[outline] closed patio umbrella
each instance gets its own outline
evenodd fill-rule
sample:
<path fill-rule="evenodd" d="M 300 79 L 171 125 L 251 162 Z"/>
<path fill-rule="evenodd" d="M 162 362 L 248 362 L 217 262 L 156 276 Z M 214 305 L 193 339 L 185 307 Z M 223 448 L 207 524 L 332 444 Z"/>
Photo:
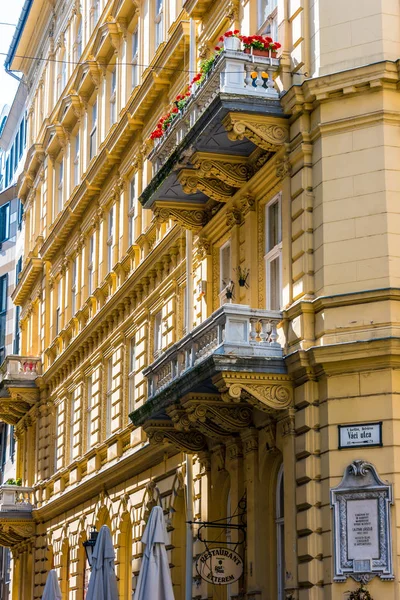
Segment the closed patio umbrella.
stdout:
<path fill-rule="evenodd" d="M 168 538 L 163 515 L 163 511 L 161 507 L 155 505 L 152 509 L 142 540 L 146 547 L 143 556 L 137 586 L 135 591 L 134 600 L 174 600 L 170 570 L 166 550 L 166 545 L 168 542 Z"/>
<path fill-rule="evenodd" d="M 42 600 L 61 600 L 62 598 L 61 592 L 58 581 L 57 572 L 54 570 L 50 570 L 48 574 L 45 586 L 43 591 Z"/>
<path fill-rule="evenodd" d="M 115 554 L 110 531 L 107 526 L 102 526 L 100 530 L 92 556 L 92 569 L 90 577 L 86 600 L 118 600 L 118 594 L 116 577 L 114 565 Z"/>

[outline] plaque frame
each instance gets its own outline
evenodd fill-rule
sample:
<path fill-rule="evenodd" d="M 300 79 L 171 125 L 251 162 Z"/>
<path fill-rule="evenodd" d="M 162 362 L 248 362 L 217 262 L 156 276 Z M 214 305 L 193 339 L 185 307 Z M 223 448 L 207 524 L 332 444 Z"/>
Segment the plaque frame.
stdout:
<path fill-rule="evenodd" d="M 391 520 L 390 506 L 393 502 L 392 485 L 381 480 L 374 466 L 370 463 L 360 460 L 356 460 L 346 467 L 341 483 L 330 491 L 331 499 L 331 507 L 333 508 L 334 582 L 345 582 L 348 577 L 352 577 L 357 582 L 366 583 L 376 576 L 383 580 L 394 580 L 393 568 Z M 359 560 L 348 558 L 347 504 L 350 500 L 371 500 L 377 500 L 378 506 L 378 540 L 380 554 L 379 558 Z"/>

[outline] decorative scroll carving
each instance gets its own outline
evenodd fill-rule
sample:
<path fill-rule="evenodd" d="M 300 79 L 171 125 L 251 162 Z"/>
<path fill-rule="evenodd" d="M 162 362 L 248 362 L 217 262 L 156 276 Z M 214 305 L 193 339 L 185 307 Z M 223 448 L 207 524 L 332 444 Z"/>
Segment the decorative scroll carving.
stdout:
<path fill-rule="evenodd" d="M 153 212 L 156 223 L 162 223 L 171 219 L 186 229 L 197 231 L 205 225 L 207 221 L 207 216 L 204 210 L 197 207 L 191 208 L 165 207 L 156 206 Z"/>
<path fill-rule="evenodd" d="M 293 399 L 293 391 L 292 386 L 289 380 L 280 380 L 279 376 L 275 378 L 258 376 L 259 377 L 238 378 L 236 374 L 230 374 L 222 373 L 213 381 L 220 391 L 222 399 L 226 402 L 230 402 L 233 400 L 239 402 L 244 399 L 252 405 L 265 412 L 270 413 L 277 410 L 283 410 L 288 408 L 292 405 Z"/>
<path fill-rule="evenodd" d="M 171 421 L 166 421 L 159 420 L 155 421 L 150 421 L 145 427 L 146 434 L 148 435 L 150 443 L 159 445 L 169 443 L 183 451 L 189 453 L 196 453 L 202 450 L 206 449 L 206 442 L 205 438 L 200 432 L 191 430 L 189 431 L 180 431 L 175 429 Z"/>
<path fill-rule="evenodd" d="M 249 115 L 241 113 L 229 113 L 225 118 L 223 124 L 228 134 L 228 138 L 233 141 L 240 140 L 246 138 L 261 148 L 270 152 L 276 152 L 281 146 L 287 142 L 289 133 L 287 123 L 282 119 L 275 119 L 272 117 L 265 117 L 257 115 Z"/>
<path fill-rule="evenodd" d="M 252 176 L 252 168 L 242 159 L 238 161 L 237 157 L 224 156 L 220 156 L 216 154 L 203 156 L 202 153 L 198 153 L 193 157 L 192 161 L 198 172 L 199 176 L 205 178 L 213 178 L 221 181 L 229 186 L 239 188 Z"/>
<path fill-rule="evenodd" d="M 225 203 L 235 194 L 236 189 L 225 183 L 217 179 L 213 179 L 206 177 L 202 177 L 200 173 L 192 169 L 183 169 L 179 174 L 178 178 L 183 190 L 187 194 L 194 194 L 199 191 L 216 201 Z"/>
<path fill-rule="evenodd" d="M 291 165 L 289 157 L 286 153 L 282 159 L 278 160 L 276 163 L 276 174 L 277 178 L 282 179 L 287 176 L 290 175 L 291 171 Z"/>
<path fill-rule="evenodd" d="M 11 547 L 27 539 L 33 535 L 35 531 L 35 525 L 32 523 L 27 523 L 21 520 L 22 521 L 18 521 L 4 522 L 0 523 L 0 545 L 7 547 Z"/>

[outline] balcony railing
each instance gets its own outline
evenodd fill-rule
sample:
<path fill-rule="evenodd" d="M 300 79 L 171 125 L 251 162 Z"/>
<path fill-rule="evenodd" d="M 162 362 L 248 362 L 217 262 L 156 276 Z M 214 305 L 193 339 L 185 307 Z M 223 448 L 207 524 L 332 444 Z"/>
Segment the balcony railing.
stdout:
<path fill-rule="evenodd" d="M 5 517 L 4 513 L 13 512 L 30 513 L 34 507 L 33 488 L 25 487 L 14 485 L 7 485 L 5 484 L 0 486 L 0 511 Z M 0 520 L 1 522 L 1 515 Z"/>
<path fill-rule="evenodd" d="M 188 373 L 190 369 L 197 366 L 212 355 L 225 355 L 237 357 L 251 357 L 282 358 L 283 353 L 278 334 L 277 327 L 282 318 L 280 311 L 255 310 L 243 305 L 225 304 L 210 317 L 157 358 L 144 372 L 148 380 L 148 398 L 154 396 L 174 381 Z"/>
<path fill-rule="evenodd" d="M 279 70 L 281 61 L 277 58 L 254 56 L 241 51 L 231 50 L 225 50 L 217 57 L 213 68 L 201 85 L 196 87 L 184 109 L 177 115 L 161 139 L 156 139 L 154 148 L 149 157 L 154 166 L 154 173 L 159 170 L 176 146 L 180 144 L 187 133 L 194 125 L 218 94 L 236 95 L 243 97 L 255 97 L 279 102 L 280 94 L 274 78 Z"/>
<path fill-rule="evenodd" d="M 28 385 L 41 375 L 41 362 L 39 358 L 35 357 L 28 357 L 16 355 L 8 355 L 0 367 L 0 384 L 9 381 L 15 381 L 23 383 L 28 383 Z"/>

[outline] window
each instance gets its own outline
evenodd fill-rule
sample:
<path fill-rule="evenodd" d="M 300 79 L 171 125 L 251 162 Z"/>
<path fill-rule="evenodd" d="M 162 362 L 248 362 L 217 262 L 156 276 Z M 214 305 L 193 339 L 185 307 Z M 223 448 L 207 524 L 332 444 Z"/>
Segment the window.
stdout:
<path fill-rule="evenodd" d="M 2 243 L 9 239 L 10 229 L 10 204 L 8 203 L 0 206 L 0 243 Z"/>
<path fill-rule="evenodd" d="M 265 257 L 266 275 L 266 289 L 267 309 L 272 310 L 280 310 L 282 302 L 281 280 L 282 262 L 282 248 L 281 225 L 281 196 L 279 193 L 266 207 L 266 253 Z"/>
<path fill-rule="evenodd" d="M 94 251 L 95 247 L 94 242 L 94 234 L 92 234 L 89 240 L 88 263 L 88 293 L 90 296 L 93 292 L 94 286 Z"/>
<path fill-rule="evenodd" d="M 128 373 L 129 396 L 128 405 L 130 414 L 135 408 L 135 379 L 136 357 L 136 350 L 135 339 L 134 337 L 130 339 L 129 348 L 129 375 Z"/>
<path fill-rule="evenodd" d="M 100 0 L 93 0 L 93 15 L 94 25 L 96 24 L 99 18 L 100 14 Z"/>
<path fill-rule="evenodd" d="M 64 173 L 63 164 L 63 160 L 62 158 L 60 164 L 59 162 L 58 171 L 58 209 L 59 213 L 62 210 L 63 206 L 63 181 Z"/>
<path fill-rule="evenodd" d="M 91 160 L 97 152 L 97 99 L 92 108 L 91 122 L 90 141 L 90 150 L 89 148 L 90 156 Z"/>
<path fill-rule="evenodd" d="M 64 90 L 67 82 L 67 67 L 66 56 L 64 53 L 61 69 L 61 91 Z"/>
<path fill-rule="evenodd" d="M 258 15 L 258 27 L 261 28 L 264 24 L 267 26 L 263 28 L 263 33 L 273 38 L 274 41 L 278 41 L 278 21 L 277 8 L 278 0 L 258 0 L 259 4 L 258 5 L 259 14 Z"/>
<path fill-rule="evenodd" d="M 109 210 L 108 221 L 108 228 L 107 251 L 107 262 L 108 272 L 110 272 L 112 268 L 113 264 L 113 258 L 114 232 L 114 206 Z"/>
<path fill-rule="evenodd" d="M 76 45 L 77 51 L 77 60 L 79 60 L 82 54 L 82 18 L 80 18 L 80 20 L 77 33 L 77 47 Z"/>
<path fill-rule="evenodd" d="M 132 70 L 131 74 L 132 78 L 132 89 L 138 85 L 138 29 L 136 28 L 132 35 Z"/>
<path fill-rule="evenodd" d="M 156 357 L 160 354 L 162 347 L 162 311 L 159 311 L 154 318 L 154 357 Z"/>
<path fill-rule="evenodd" d="M 75 138 L 75 146 L 74 167 L 74 186 L 78 185 L 80 182 L 80 136 L 79 132 L 78 132 Z"/>
<path fill-rule="evenodd" d="M 92 416 L 91 414 L 93 402 L 93 375 L 90 375 L 87 379 L 87 384 L 86 388 L 87 394 L 87 400 L 86 407 L 87 405 L 86 416 L 86 451 L 90 450 L 91 446 L 91 442 Z"/>
<path fill-rule="evenodd" d="M 110 125 L 113 125 L 116 121 L 116 66 L 112 72 L 111 71 L 110 88 Z"/>
<path fill-rule="evenodd" d="M 155 33 L 156 49 L 163 41 L 163 0 L 155 0 Z"/>
<path fill-rule="evenodd" d="M 135 177 L 133 177 L 130 183 L 129 196 L 129 207 L 128 211 L 129 227 L 129 247 L 134 243 L 134 229 L 135 207 Z"/>
<path fill-rule="evenodd" d="M 74 429 L 75 421 L 75 412 L 78 408 L 77 397 L 77 390 L 74 390 L 71 397 L 70 410 L 70 461 L 72 462 L 74 457 L 75 433 Z"/>
<path fill-rule="evenodd" d="M 112 425 L 112 400 L 113 378 L 113 361 L 112 357 L 107 360 L 107 380 L 106 403 L 106 437 L 109 437 L 111 435 Z"/>
<path fill-rule="evenodd" d="M 220 292 L 222 292 L 229 284 L 231 280 L 231 247 L 230 242 L 226 242 L 220 249 Z"/>
<path fill-rule="evenodd" d="M 285 592 L 285 557 L 284 534 L 284 479 L 283 466 L 282 464 L 278 474 L 276 498 L 276 528 L 277 550 L 277 566 L 278 600 L 285 600 L 286 597 Z"/>
<path fill-rule="evenodd" d="M 74 317 L 77 307 L 78 282 L 78 258 L 76 257 L 72 263 L 71 286 L 71 292 L 72 296 L 71 301 L 71 317 Z"/>
<path fill-rule="evenodd" d="M 21 201 L 22 200 L 18 200 L 18 204 L 17 221 L 18 230 L 21 230 L 22 225 L 23 213 L 23 205 Z"/>
<path fill-rule="evenodd" d="M 6 324 L 7 302 L 8 275 L 7 274 L 0 277 L 0 363 L 2 363 L 5 357 Z"/>
<path fill-rule="evenodd" d="M 19 280 L 19 276 L 22 270 L 22 255 L 18 260 L 16 264 L 16 276 L 15 285 L 18 285 Z"/>
<path fill-rule="evenodd" d="M 57 286 L 57 299 L 56 316 L 56 320 L 55 324 L 56 326 L 56 330 L 55 332 L 57 336 L 61 329 L 61 311 L 62 289 L 62 280 L 60 279 Z"/>
<path fill-rule="evenodd" d="M 16 306 L 15 311 L 15 320 L 14 339 L 13 350 L 14 354 L 19 354 L 20 348 L 20 323 L 19 325 L 20 317 L 20 312 L 21 308 L 20 306 Z"/>

